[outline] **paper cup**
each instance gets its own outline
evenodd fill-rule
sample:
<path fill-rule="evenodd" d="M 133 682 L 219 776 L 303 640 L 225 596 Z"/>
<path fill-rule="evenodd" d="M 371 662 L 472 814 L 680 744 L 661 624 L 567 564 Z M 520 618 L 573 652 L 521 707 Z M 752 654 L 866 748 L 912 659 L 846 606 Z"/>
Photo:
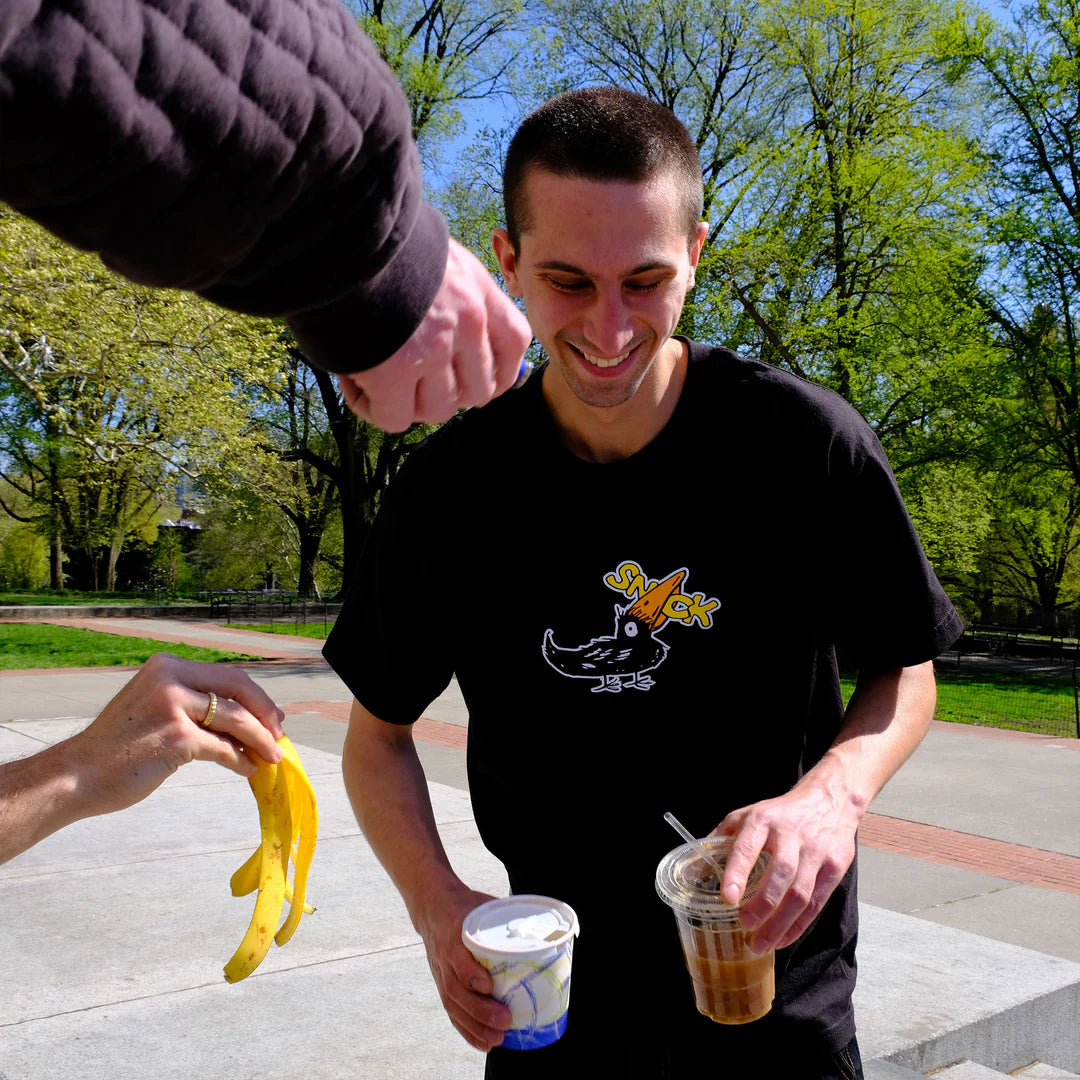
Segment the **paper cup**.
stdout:
<path fill-rule="evenodd" d="M 523 1050 L 534 1049 L 553 1043 L 562 1036 L 566 1028 L 569 999 L 573 941 L 579 931 L 578 919 L 573 909 L 563 902 L 541 895 L 521 894 L 489 901 L 470 912 L 463 922 L 462 941 L 476 960 L 488 970 L 494 982 L 493 996 L 510 1009 L 513 1019 L 511 1028 L 505 1032 L 502 1047 Z M 554 913 L 562 926 L 552 925 L 550 937 L 530 936 L 544 920 L 546 913 Z"/>

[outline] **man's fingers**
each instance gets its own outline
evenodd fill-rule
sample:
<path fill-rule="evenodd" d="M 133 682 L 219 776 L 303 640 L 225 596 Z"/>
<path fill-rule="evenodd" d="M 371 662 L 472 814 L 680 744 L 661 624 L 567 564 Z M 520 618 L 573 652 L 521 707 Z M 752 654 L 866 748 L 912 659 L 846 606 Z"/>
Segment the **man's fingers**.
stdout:
<path fill-rule="evenodd" d="M 477 986 L 491 986 L 490 976 L 462 945 L 452 950 L 452 956 L 444 978 L 437 979 L 445 1008 L 454 1026 L 471 1045 L 485 1052 L 502 1041 L 503 1032 L 511 1023 L 509 1010 L 499 1002 L 490 997 L 486 991 L 476 991 Z"/>
<path fill-rule="evenodd" d="M 403 432 L 413 423 L 416 403 L 416 387 L 420 369 L 414 364 L 401 365 L 396 362 L 398 358 L 392 358 L 373 368 L 370 380 L 365 379 L 362 388 L 366 396 L 368 421 L 386 432 Z M 379 371 L 388 365 L 394 365 L 393 370 Z"/>
<path fill-rule="evenodd" d="M 445 367 L 438 364 L 425 366 L 423 376 L 416 385 L 414 404 L 414 416 L 417 421 L 423 423 L 441 423 L 451 418 L 459 407 L 459 387 L 454 370 L 448 363 Z"/>
<path fill-rule="evenodd" d="M 339 386 L 346 404 L 349 409 L 362 418 L 367 419 L 367 401 L 363 391 L 350 375 L 342 374 L 337 376 Z"/>
<path fill-rule="evenodd" d="M 281 760 L 282 752 L 276 743 L 276 737 L 264 724 L 239 702 L 219 696 L 213 719 L 207 730 L 229 737 L 246 746 L 266 762 L 275 763 Z M 207 697 L 203 694 L 193 694 L 197 703 L 188 714 L 196 717 L 201 728 L 206 712 L 205 704 Z M 279 728 L 276 707 L 272 705 L 275 726 Z"/>
<path fill-rule="evenodd" d="M 488 334 L 493 361 L 495 385 L 494 397 L 513 387 L 518 379 L 523 356 L 531 341 L 533 335 L 526 319 L 506 295 L 496 288 L 495 295 L 488 304 Z"/>
<path fill-rule="evenodd" d="M 452 1024 L 469 1044 L 482 1052 L 486 1053 L 502 1042 L 504 1032 L 476 1024 L 470 1020 L 458 1017 L 452 1014 L 448 1014 Z"/>
<path fill-rule="evenodd" d="M 242 752 L 239 746 L 232 739 L 210 732 L 198 736 L 198 748 L 195 754 L 195 759 L 209 761 L 227 768 L 245 778 L 250 778 L 259 768 L 253 758 Z"/>
<path fill-rule="evenodd" d="M 205 694 L 212 690 L 217 694 L 219 701 L 224 698 L 231 699 L 243 706 L 247 713 L 268 729 L 275 740 L 283 734 L 279 710 L 268 694 L 240 669 L 191 661 L 179 661 L 183 666 L 177 673 L 178 677 L 191 688 Z M 205 707 L 200 715 L 192 714 L 198 723 L 205 715 Z"/>
<path fill-rule="evenodd" d="M 823 866 L 816 882 L 809 903 L 799 914 L 774 945 L 775 948 L 785 948 L 789 945 L 794 945 L 810 928 L 810 923 L 821 914 L 821 910 L 843 876 L 842 872 L 835 877 L 826 874 Z"/>
<path fill-rule="evenodd" d="M 773 916 L 788 893 L 800 868 L 799 847 L 793 836 L 781 834 L 773 837 L 773 843 L 768 867 L 755 893 L 740 909 L 740 921 L 750 931 Z"/>
<path fill-rule="evenodd" d="M 776 941 L 775 948 L 784 948 L 798 940 L 821 911 L 846 872 L 854 855 L 845 862 L 841 859 L 826 858 L 819 865 L 809 901 L 787 929 Z"/>
<path fill-rule="evenodd" d="M 727 862 L 721 885 L 721 895 L 728 904 L 738 904 L 742 897 L 750 872 L 768 837 L 768 828 L 758 823 L 750 816 L 746 816 L 742 820 L 735 837 Z M 717 831 L 724 829 L 732 815 L 728 816 Z"/>
<path fill-rule="evenodd" d="M 772 914 L 764 918 L 759 928 L 751 937 L 749 943 L 753 951 L 763 953 L 775 948 L 797 921 L 807 914 L 815 896 L 816 865 L 803 859 L 780 899 L 775 905 Z M 751 929 L 744 911 L 740 916 L 744 925 Z M 751 916 L 749 923 L 756 924 L 755 918 Z M 809 922 L 814 916 L 814 912 L 809 914 Z M 780 887 L 778 882 L 775 888 Z"/>
<path fill-rule="evenodd" d="M 491 977 L 472 957 L 462 945 L 461 950 L 467 959 L 463 959 L 455 953 L 451 976 L 447 981 L 446 992 L 462 1011 L 484 1026 L 503 1030 L 509 1024 L 510 1010 L 490 996 Z M 478 986 L 487 985 L 489 990 L 474 989 Z"/>

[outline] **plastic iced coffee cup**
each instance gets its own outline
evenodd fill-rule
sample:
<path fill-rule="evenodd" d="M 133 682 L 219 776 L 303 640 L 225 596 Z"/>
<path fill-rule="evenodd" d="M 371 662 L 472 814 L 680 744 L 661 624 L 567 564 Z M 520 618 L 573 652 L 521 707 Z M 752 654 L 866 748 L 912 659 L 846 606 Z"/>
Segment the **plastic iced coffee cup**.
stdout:
<path fill-rule="evenodd" d="M 489 971 L 494 983 L 493 996 L 512 1011 L 512 1027 L 504 1033 L 503 1047 L 524 1050 L 542 1047 L 558 1040 L 565 1033 L 569 1000 L 573 942 L 579 931 L 577 915 L 567 904 L 544 895 L 522 894 L 489 901 L 472 910 L 463 921 L 462 941 L 477 961 Z"/>
<path fill-rule="evenodd" d="M 739 917 L 739 906 L 728 905 L 720 896 L 720 878 L 715 867 L 702 855 L 699 845 L 687 844 L 670 852 L 659 864 L 656 876 L 656 891 L 674 912 L 698 1010 L 719 1024 L 744 1024 L 758 1019 L 770 1011 L 775 992 L 774 951 L 758 955 L 750 950 Z M 731 837 L 711 837 L 698 841 L 721 868 L 725 867 L 732 843 Z M 741 903 L 756 893 L 768 863 L 768 853 L 762 852 L 752 869 Z"/>

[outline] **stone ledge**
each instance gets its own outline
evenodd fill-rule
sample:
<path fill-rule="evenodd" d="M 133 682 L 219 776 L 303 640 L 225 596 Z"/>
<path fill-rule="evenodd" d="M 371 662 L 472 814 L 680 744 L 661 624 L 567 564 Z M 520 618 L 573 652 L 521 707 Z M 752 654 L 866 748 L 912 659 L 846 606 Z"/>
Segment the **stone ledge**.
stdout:
<path fill-rule="evenodd" d="M 860 907 L 859 979 L 854 1002 L 863 1059 L 880 1059 L 924 1073 L 967 1059 L 1006 1073 L 1042 1059 L 1071 1070 L 1080 1066 L 1080 1029 L 1075 1019 L 1080 1009 L 1080 964 L 862 903 Z"/>

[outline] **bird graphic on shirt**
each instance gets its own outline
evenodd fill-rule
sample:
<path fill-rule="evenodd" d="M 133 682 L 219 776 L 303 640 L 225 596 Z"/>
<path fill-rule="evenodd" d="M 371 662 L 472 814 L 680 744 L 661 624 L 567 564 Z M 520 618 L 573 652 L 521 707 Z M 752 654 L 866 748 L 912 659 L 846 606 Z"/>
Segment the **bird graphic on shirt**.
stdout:
<path fill-rule="evenodd" d="M 556 644 L 551 628 L 545 631 L 542 653 L 548 664 L 561 674 L 568 677 L 600 680 L 597 685 L 591 688 L 593 692 L 619 692 L 623 689 L 648 690 L 655 682 L 647 673 L 657 668 L 667 656 L 670 647 L 654 634 L 668 619 L 663 609 L 671 595 L 677 591 L 685 575 L 685 570 L 680 570 L 647 589 L 635 603 L 624 608 L 615 604 L 615 631 L 613 635 L 599 637 L 577 647 L 563 647 Z"/>

